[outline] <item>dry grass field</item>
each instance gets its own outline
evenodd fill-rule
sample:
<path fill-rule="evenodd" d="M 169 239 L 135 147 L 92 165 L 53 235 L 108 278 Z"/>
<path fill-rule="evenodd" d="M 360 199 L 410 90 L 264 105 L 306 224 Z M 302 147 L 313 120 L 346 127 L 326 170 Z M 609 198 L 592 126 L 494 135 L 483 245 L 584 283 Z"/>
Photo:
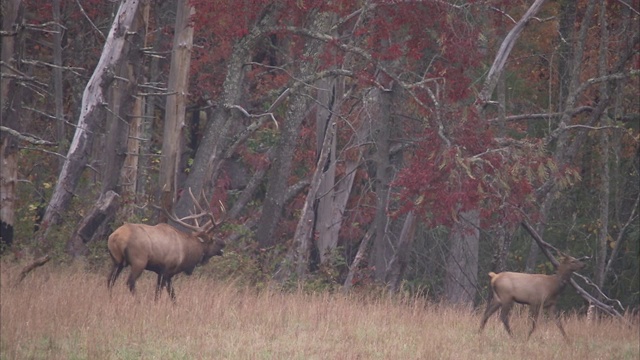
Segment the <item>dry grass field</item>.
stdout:
<path fill-rule="evenodd" d="M 640 359 L 639 330 L 611 320 L 589 323 L 576 316 L 565 317 L 565 328 L 571 339 L 569 343 L 563 340 L 553 322 L 544 320 L 529 341 L 525 341 L 528 325 L 523 311 L 511 314 L 515 338 L 509 338 L 495 315 L 481 336 L 477 333 L 480 315 L 415 299 L 368 298 L 354 295 L 282 293 L 268 290 L 258 291 L 220 282 L 195 274 L 191 277 L 179 276 L 174 281 L 179 304 L 173 306 L 165 292 L 158 303 L 153 301 L 154 275 L 146 272 L 138 282 L 138 292 L 135 297 L 130 295 L 124 283 L 128 270 L 119 280 L 110 296 L 106 288 L 107 269 L 102 273 L 84 270 L 81 265 L 59 267 L 49 264 L 35 270 L 18 285 L 13 284 L 22 266 L 5 262 L 1 265 L 0 292 L 0 359 L 510 359 Z"/>

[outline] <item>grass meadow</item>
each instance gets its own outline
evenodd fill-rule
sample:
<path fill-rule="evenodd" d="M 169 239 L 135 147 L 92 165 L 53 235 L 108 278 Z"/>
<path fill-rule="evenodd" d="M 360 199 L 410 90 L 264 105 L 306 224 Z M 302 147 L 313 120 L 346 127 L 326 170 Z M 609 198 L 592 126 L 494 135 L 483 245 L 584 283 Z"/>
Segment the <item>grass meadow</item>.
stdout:
<path fill-rule="evenodd" d="M 107 267 L 104 271 L 86 270 L 83 265 L 59 266 L 48 264 L 33 271 L 19 285 L 14 283 L 23 265 L 3 261 L 0 265 L 0 359 L 392 359 L 640 359 L 639 329 L 610 319 L 590 323 L 575 314 L 564 318 L 564 324 L 571 341 L 566 343 L 551 320 L 543 320 L 530 340 L 525 341 L 528 324 L 525 311 L 513 311 L 511 322 L 516 337 L 509 339 L 496 315 L 490 320 L 483 334 L 477 334 L 481 314 L 411 298 L 405 299 L 357 295 L 288 293 L 271 290 L 257 290 L 200 276 L 178 276 L 173 280 L 179 302 L 173 306 L 165 292 L 158 302 L 153 301 L 155 276 L 146 272 L 138 282 L 138 293 L 133 297 L 125 287 L 126 269 L 110 295 L 106 288 Z"/>

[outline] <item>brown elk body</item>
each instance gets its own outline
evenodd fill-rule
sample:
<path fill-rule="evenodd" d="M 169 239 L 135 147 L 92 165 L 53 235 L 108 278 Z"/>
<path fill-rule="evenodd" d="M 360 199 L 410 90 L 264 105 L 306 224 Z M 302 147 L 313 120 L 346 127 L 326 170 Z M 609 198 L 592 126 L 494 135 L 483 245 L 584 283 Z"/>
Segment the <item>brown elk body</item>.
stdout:
<path fill-rule="evenodd" d="M 501 310 L 500 317 L 507 332 L 512 335 L 509 323 L 509 313 L 514 303 L 525 304 L 529 305 L 532 324 L 528 337 L 534 332 L 539 315 L 544 309 L 548 309 L 555 319 L 556 324 L 566 339 L 566 334 L 562 326 L 556 307 L 557 298 L 569 281 L 572 273 L 583 268 L 585 264 L 579 260 L 565 255 L 555 275 L 532 274 L 509 272 L 496 273 L 490 272 L 492 293 L 492 299 L 488 304 L 481 321 L 480 331 L 482 331 L 488 319 L 499 309 Z"/>
<path fill-rule="evenodd" d="M 175 303 L 175 293 L 172 283 L 172 276 L 183 272 L 190 275 L 197 265 L 204 264 L 213 256 L 221 256 L 225 245 L 223 241 L 215 238 L 212 232 L 220 222 L 216 222 L 211 212 L 203 210 L 189 189 L 189 193 L 194 201 L 194 205 L 200 214 L 178 219 L 174 213 L 170 214 L 165 210 L 168 217 L 174 222 L 192 231 L 181 231 L 170 225 L 162 223 L 154 226 L 139 224 L 126 223 L 114 231 L 108 238 L 108 246 L 113 262 L 113 267 L 109 275 L 107 286 L 111 289 L 122 271 L 126 266 L 131 266 L 131 271 L 127 283 L 131 292 L 135 293 L 135 283 L 144 270 L 149 270 L 158 274 L 155 295 L 156 301 L 163 287 L 166 287 L 170 297 Z M 211 219 L 204 226 L 199 227 L 197 219 L 207 215 Z M 195 221 L 196 226 L 184 222 L 187 218 Z"/>
<path fill-rule="evenodd" d="M 175 293 L 171 281 L 173 276 L 183 272 L 190 276 L 196 266 L 207 262 L 211 257 L 221 255 L 225 243 L 212 238 L 206 238 L 203 234 L 183 232 L 167 224 L 159 224 L 154 226 L 126 223 L 114 231 L 108 239 L 108 247 L 113 260 L 113 267 L 108 280 L 108 288 L 112 287 L 123 269 L 128 265 L 132 268 L 127 282 L 131 292 L 135 292 L 135 282 L 145 269 L 158 274 L 156 289 L 156 300 L 162 288 L 166 287 L 171 298 L 175 301 Z"/>

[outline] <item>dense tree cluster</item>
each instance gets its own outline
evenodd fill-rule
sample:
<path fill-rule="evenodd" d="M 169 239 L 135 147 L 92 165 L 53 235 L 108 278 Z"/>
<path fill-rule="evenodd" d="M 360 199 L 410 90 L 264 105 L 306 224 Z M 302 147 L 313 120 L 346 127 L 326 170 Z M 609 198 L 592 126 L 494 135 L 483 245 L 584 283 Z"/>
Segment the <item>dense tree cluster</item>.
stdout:
<path fill-rule="evenodd" d="M 639 1 L 571 0 L 543 1 L 254 1 L 200 0 L 152 1 L 5 1 L 2 10 L 2 238 L 5 248 L 78 257 L 106 247 L 106 236 L 122 222 L 155 223 L 167 221 L 159 206 L 188 217 L 194 203 L 187 193 L 202 194 L 215 216 L 227 220 L 220 233 L 239 260 L 235 270 L 283 282 L 299 280 L 330 288 L 379 284 L 393 291 L 413 291 L 471 306 L 487 294 L 487 271 L 547 272 L 556 259 L 540 256 L 552 248 L 594 258 L 582 273 L 594 279 L 596 287 L 586 288 L 605 309 L 615 309 L 606 296 L 620 299 L 625 306 L 637 305 L 639 297 L 640 189 Z"/>

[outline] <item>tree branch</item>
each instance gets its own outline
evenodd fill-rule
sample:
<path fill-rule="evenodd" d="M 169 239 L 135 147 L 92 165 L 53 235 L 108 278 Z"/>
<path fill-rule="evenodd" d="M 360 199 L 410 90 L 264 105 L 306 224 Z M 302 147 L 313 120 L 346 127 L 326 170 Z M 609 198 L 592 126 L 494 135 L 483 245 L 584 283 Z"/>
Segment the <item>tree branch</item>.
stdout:
<path fill-rule="evenodd" d="M 603 278 L 606 279 L 607 275 L 611 268 L 613 262 L 616 257 L 621 245 L 624 238 L 623 236 L 626 230 L 637 218 L 636 210 L 637 210 L 640 203 L 640 194 L 637 196 L 630 215 L 625 224 L 621 227 L 615 242 L 613 250 L 607 263 L 604 270 L 604 274 Z"/>
<path fill-rule="evenodd" d="M 547 0 L 536 0 L 523 16 L 509 32 L 503 41 L 500 47 L 488 74 L 483 87 L 478 97 L 478 106 L 482 109 L 489 100 L 490 100 L 499 78 L 503 70 L 511 51 L 524 28 L 527 24 L 535 15 L 546 1 Z"/>
<path fill-rule="evenodd" d="M 504 120 L 509 121 L 514 121 L 536 119 L 545 119 L 562 116 L 565 112 L 554 112 L 550 113 L 544 113 L 522 114 L 516 115 L 506 116 Z M 587 106 L 582 106 L 573 110 L 571 114 L 573 116 L 580 114 L 584 112 L 589 112 L 593 110 L 593 107 Z M 490 123 L 500 121 L 499 117 L 486 120 Z"/>
<path fill-rule="evenodd" d="M 26 266 L 23 269 L 18 276 L 17 281 L 16 279 L 15 285 L 17 285 L 23 281 L 27 274 L 36 268 L 41 266 L 47 263 L 51 258 L 48 254 L 36 259 Z"/>
<path fill-rule="evenodd" d="M 3 126 L 0 125 L 0 131 L 6 132 L 11 135 L 19 139 L 20 140 L 28 142 L 35 145 L 39 145 L 56 146 L 57 144 L 55 143 L 40 139 L 38 139 L 30 135 L 26 135 L 19 132 L 10 128 Z"/>
<path fill-rule="evenodd" d="M 591 304 L 594 305 L 609 315 L 617 317 L 625 321 L 621 314 L 612 306 L 604 303 L 594 297 L 581 287 L 573 279 L 569 279 L 571 284 L 581 296 Z M 537 243 L 543 253 L 551 262 L 556 268 L 559 266 L 559 262 L 553 257 L 549 251 L 549 249 L 554 249 L 557 253 L 561 253 L 557 249 L 550 244 L 545 242 L 529 222 L 525 219 L 520 223 L 523 227 L 532 237 Z M 589 280 L 586 282 L 592 284 L 601 294 L 603 292 L 592 282 Z M 619 301 L 606 298 L 609 300 L 619 302 Z M 583 275 L 579 277 L 586 279 Z"/>

